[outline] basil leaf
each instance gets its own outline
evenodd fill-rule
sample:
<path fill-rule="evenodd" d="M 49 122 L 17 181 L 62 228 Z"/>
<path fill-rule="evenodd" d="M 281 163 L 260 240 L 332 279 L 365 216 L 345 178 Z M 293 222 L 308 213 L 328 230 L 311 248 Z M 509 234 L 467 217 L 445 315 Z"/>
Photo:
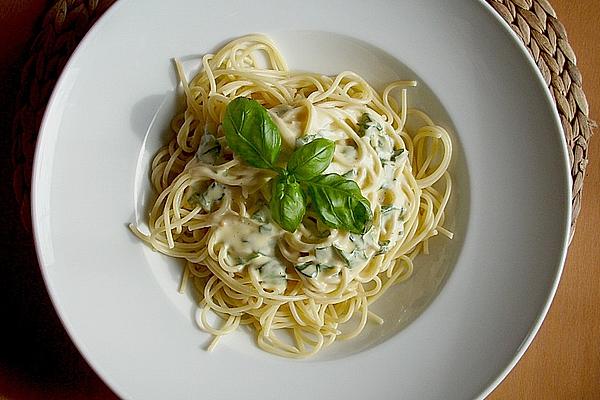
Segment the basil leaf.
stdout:
<path fill-rule="evenodd" d="M 394 150 L 394 151 L 391 157 L 391 161 L 395 161 L 404 153 L 405 149 L 401 149 L 397 150 Z"/>
<path fill-rule="evenodd" d="M 287 167 L 288 172 L 301 181 L 309 180 L 319 175 L 328 167 L 332 160 L 335 148 L 335 143 L 327 139 L 322 138 L 318 138 L 299 148 L 292 154 L 288 162 Z"/>
<path fill-rule="evenodd" d="M 369 260 L 364 250 L 360 250 L 356 248 L 350 252 L 346 252 L 340 249 L 335 246 L 332 247 L 336 250 L 337 255 L 344 261 L 347 267 L 351 269 Z"/>
<path fill-rule="evenodd" d="M 214 165 L 221 154 L 221 146 L 215 136 L 209 133 L 205 133 L 202 137 L 200 141 L 199 147 L 196 153 L 196 158 L 201 162 Z"/>
<path fill-rule="evenodd" d="M 253 167 L 267 169 L 272 169 L 277 161 L 281 147 L 281 137 L 278 129 L 265 108 L 256 101 L 251 99 L 239 97 L 233 100 L 228 104 L 222 124 L 228 145 L 240 158 Z"/>
<path fill-rule="evenodd" d="M 334 267 L 328 265 L 315 263 L 311 261 L 297 265 L 295 265 L 295 269 L 300 273 L 305 276 L 311 278 L 316 278 L 320 271 L 330 269 Z"/>
<path fill-rule="evenodd" d="M 372 215 L 369 201 L 363 196 L 358 185 L 353 181 L 345 178 L 337 174 L 322 175 L 306 183 L 308 191 L 313 207 L 323 222 L 330 227 L 361 234 L 365 232 L 369 229 Z"/>
<path fill-rule="evenodd" d="M 390 245 L 390 240 L 386 240 L 382 241 L 378 241 L 379 249 L 374 255 L 374 256 L 378 256 L 379 255 L 384 254 L 389 251 Z"/>
<path fill-rule="evenodd" d="M 383 131 L 383 129 L 380 124 L 373 120 L 369 114 L 367 113 L 363 113 L 359 120 L 358 119 L 359 132 L 358 132 L 360 136 L 364 136 L 367 130 L 371 129 L 369 128 L 374 128 L 378 131 Z"/>
<path fill-rule="evenodd" d="M 398 211 L 401 209 L 392 205 L 382 205 L 381 208 L 381 214 L 383 214 L 384 215 L 393 211 Z"/>
<path fill-rule="evenodd" d="M 295 178 L 284 173 L 275 178 L 272 185 L 272 196 L 270 204 L 271 218 L 280 226 L 287 231 L 294 232 L 301 222 L 306 210 L 306 201 L 300 186 L 296 181 Z"/>
<path fill-rule="evenodd" d="M 312 262 L 308 262 L 306 263 L 300 264 L 295 266 L 296 270 L 307 277 L 312 278 L 313 278 L 317 277 L 319 270 L 319 265 Z"/>

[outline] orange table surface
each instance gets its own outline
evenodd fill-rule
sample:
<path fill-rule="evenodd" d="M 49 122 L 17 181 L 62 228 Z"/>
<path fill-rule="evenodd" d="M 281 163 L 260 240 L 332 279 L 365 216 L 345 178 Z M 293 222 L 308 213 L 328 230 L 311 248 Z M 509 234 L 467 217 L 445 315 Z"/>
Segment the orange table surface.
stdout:
<path fill-rule="evenodd" d="M 589 150 L 589 163 L 585 181 L 582 209 L 558 291 L 546 319 L 532 344 L 516 367 L 491 395 L 488 399 L 600 399 L 600 251 L 598 230 L 600 226 L 600 138 L 593 137 Z M 102 399 L 114 397 L 108 388 L 90 369 L 69 341 L 52 309 L 38 271 L 23 272 L 22 268 L 34 268 L 29 265 L 18 265 L 36 260 L 31 254 L 32 246 L 19 243 L 27 238 L 27 234 L 18 234 L 16 239 L 2 232 L 0 241 L 13 240 L 11 249 L 3 249 L 2 258 L 11 277 L 0 285 L 3 292 L 6 285 L 11 285 L 6 294 L 28 296 L 26 300 L 15 300 L 22 310 L 7 311 L 2 326 L 9 326 L 11 342 L 4 341 L 0 346 L 20 346 L 23 351 L 9 350 L 0 352 L 0 399 L 43 398 L 73 398 Z M 569 35 L 569 40 L 576 53 L 591 111 L 591 118 L 600 120 L 600 0 L 550 0 Z M 18 75 L 18 61 L 33 33 L 46 4 L 40 0 L 0 2 L 0 24 L 4 27 L 0 34 L 2 45 L 0 49 L 0 95 L 1 131 L 9 132 L 12 106 L 10 102 L 18 88 Z M 18 224 L 18 219 L 10 208 L 15 206 L 10 184 L 6 183 L 1 193 L 9 208 L 0 211 L 0 220 L 8 219 L 9 223 Z M 4 170 L 10 169 L 8 140 L 3 136 L 1 144 L 5 153 L 0 166 Z M 38 313 L 45 312 L 47 320 L 27 312 Z M 7 300 L 9 296 L 1 293 L 0 301 Z M 41 332 L 29 332 L 40 327 Z M 17 290 L 13 285 L 21 285 Z"/>

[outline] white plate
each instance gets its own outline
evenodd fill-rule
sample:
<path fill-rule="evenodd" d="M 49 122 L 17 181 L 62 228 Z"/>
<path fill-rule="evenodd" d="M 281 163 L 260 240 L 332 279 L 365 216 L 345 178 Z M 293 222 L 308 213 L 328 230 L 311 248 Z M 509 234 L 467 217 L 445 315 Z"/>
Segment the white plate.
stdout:
<path fill-rule="evenodd" d="M 232 1 L 226 2 L 183 0 L 178 2 L 123 0 L 109 10 L 83 41 L 65 69 L 48 106 L 39 137 L 33 176 L 33 217 L 38 257 L 51 297 L 70 336 L 95 370 L 121 397 L 138 399 L 189 398 L 225 399 L 238 398 L 347 398 L 465 399 L 486 396 L 512 368 L 531 341 L 545 315 L 557 286 L 565 256 L 570 212 L 570 182 L 567 154 L 557 113 L 537 69 L 515 37 L 488 5 L 474 0 L 388 1 Z M 254 32 L 266 33 L 276 41 L 292 68 L 331 73 L 354 69 L 377 86 L 396 77 L 417 79 L 421 85 L 410 98 L 453 132 L 456 150 L 452 170 L 456 184 L 449 222 L 457 234 L 453 241 L 437 241 L 433 255 L 420 258 L 416 277 L 386 296 L 379 307 L 388 322 L 380 329 L 370 328 L 360 339 L 330 346 L 316 360 L 292 361 L 258 351 L 249 333 L 241 331 L 224 338 L 213 354 L 203 351 L 208 337 L 193 324 L 191 297 L 176 294 L 180 265 L 146 249 L 125 227 L 134 220 L 147 195 L 146 162 L 159 145 L 174 102 L 172 92 L 177 83 L 170 59 L 183 56 L 193 68 L 196 56 L 214 50 L 232 38 Z"/>

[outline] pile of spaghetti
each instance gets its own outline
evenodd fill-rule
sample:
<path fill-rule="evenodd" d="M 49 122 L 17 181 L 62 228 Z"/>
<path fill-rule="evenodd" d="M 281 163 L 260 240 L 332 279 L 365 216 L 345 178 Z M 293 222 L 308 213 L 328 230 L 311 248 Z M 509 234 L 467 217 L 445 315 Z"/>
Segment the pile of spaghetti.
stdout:
<path fill-rule="evenodd" d="M 453 148 L 448 133 L 421 111 L 407 108 L 407 93 L 416 81 L 393 81 L 380 94 L 354 72 L 343 72 L 333 77 L 312 73 L 290 71 L 281 55 L 269 38 L 255 34 L 232 41 L 217 52 L 203 56 L 201 70 L 191 81 L 187 80 L 181 65 L 176 63 L 187 107 L 172 119 L 173 138 L 156 155 L 152 163 L 151 181 L 158 195 L 149 215 L 149 233 L 131 225 L 132 231 L 152 248 L 169 256 L 186 260 L 181 290 L 192 281 L 198 298 L 197 323 L 201 329 L 215 336 L 209 348 L 213 348 L 221 337 L 244 325 L 252 327 L 261 349 L 283 356 L 298 358 L 310 356 L 337 339 L 349 339 L 359 334 L 367 323 L 384 323 L 369 307 L 393 284 L 408 279 L 413 271 L 413 260 L 421 253 L 428 253 L 428 239 L 439 234 L 452 238 L 452 234 L 443 227 L 444 213 L 451 191 L 451 180 L 447 171 Z M 325 173 L 338 175 L 357 184 L 371 210 L 371 219 L 363 232 L 357 233 L 335 228 L 321 220 L 310 203 L 298 228 L 291 232 L 275 222 L 269 209 L 275 172 L 247 165 L 228 145 L 222 123 L 229 103 L 239 97 L 252 99 L 264 107 L 280 133 L 282 158 L 288 157 L 296 149 L 321 137 L 335 143 L 335 153 Z M 211 313 L 218 315 L 223 322 L 215 323 Z"/>

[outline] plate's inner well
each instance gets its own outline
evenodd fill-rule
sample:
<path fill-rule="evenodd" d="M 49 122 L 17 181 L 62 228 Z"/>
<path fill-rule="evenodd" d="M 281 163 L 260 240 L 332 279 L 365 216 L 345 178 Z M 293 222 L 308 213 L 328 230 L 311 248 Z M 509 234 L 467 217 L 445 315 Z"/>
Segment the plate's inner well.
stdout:
<path fill-rule="evenodd" d="M 392 286 L 370 309 L 383 318 L 384 324 L 367 323 L 365 329 L 358 337 L 345 341 L 337 341 L 319 353 L 316 359 L 334 359 L 358 352 L 380 343 L 396 334 L 422 313 L 442 287 L 445 280 L 452 270 L 463 242 L 468 212 L 468 179 L 462 150 L 454 127 L 443 106 L 427 85 L 417 75 L 398 60 L 374 46 L 347 36 L 320 32 L 288 32 L 270 34 L 292 70 L 306 70 L 333 75 L 345 70 L 351 70 L 362 76 L 379 91 L 388 83 L 395 80 L 417 80 L 418 86 L 409 90 L 409 107 L 422 109 L 438 124 L 444 127 L 452 136 L 454 149 L 452 162 L 449 171 L 453 180 L 453 190 L 446 212 L 445 227 L 455 233 L 452 240 L 442 237 L 433 238 L 429 243 L 430 254 L 416 257 L 413 275 L 406 281 Z M 171 118 L 182 108 L 183 94 L 177 87 L 163 96 L 154 96 L 147 104 L 154 110 L 138 159 L 134 193 L 136 223 L 143 227 L 148 208 L 156 198 L 149 180 L 151 162 L 158 149 L 169 141 Z M 190 288 L 183 294 L 178 293 L 184 262 L 167 257 L 145 248 L 146 261 L 162 290 L 161 295 L 170 301 L 190 322 L 190 328 L 198 330 L 199 342 L 209 343 L 211 337 L 196 327 L 194 321 L 195 297 Z M 256 352 L 253 336 L 246 328 L 224 337 L 218 346 L 229 346 L 243 352 Z M 311 66 L 310 59 L 301 56 L 311 52 L 315 48 L 329 55 L 328 70 L 322 70 L 321 65 Z M 192 77 L 198 70 L 201 61 L 198 57 L 184 55 L 180 58 L 184 63 L 188 77 Z"/>

